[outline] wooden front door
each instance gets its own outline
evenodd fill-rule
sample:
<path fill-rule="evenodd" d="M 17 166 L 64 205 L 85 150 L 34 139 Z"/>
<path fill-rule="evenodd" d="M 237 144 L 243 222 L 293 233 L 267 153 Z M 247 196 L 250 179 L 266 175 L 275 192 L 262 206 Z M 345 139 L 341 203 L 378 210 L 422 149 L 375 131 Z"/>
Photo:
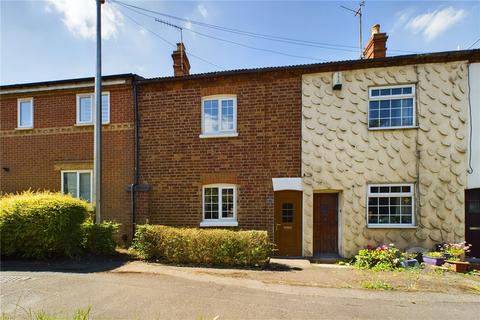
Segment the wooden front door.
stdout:
<path fill-rule="evenodd" d="M 277 251 L 276 250 L 276 255 L 283 256 L 302 256 L 302 246 L 301 242 L 302 238 L 302 192 L 298 191 L 276 191 L 274 194 L 274 218 L 275 222 L 274 239 Z"/>
<path fill-rule="evenodd" d="M 315 193 L 313 200 L 313 209 L 314 213 L 313 218 L 313 245 L 314 255 L 329 254 L 338 254 L 338 193 Z"/>
<path fill-rule="evenodd" d="M 474 257 L 480 258 L 480 188 L 475 189 L 465 190 L 465 241 L 472 245 L 472 246 L 468 255 Z"/>

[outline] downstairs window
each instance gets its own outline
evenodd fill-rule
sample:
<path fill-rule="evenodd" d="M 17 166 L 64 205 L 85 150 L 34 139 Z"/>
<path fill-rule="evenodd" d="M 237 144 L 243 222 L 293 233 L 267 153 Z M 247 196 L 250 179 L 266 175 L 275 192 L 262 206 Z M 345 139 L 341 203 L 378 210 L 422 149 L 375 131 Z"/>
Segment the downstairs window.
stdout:
<path fill-rule="evenodd" d="M 82 199 L 88 202 L 92 202 L 92 171 L 88 170 L 81 170 L 79 171 L 62 171 L 62 193 L 66 194 L 70 194 L 74 197 Z"/>
<path fill-rule="evenodd" d="M 200 226 L 237 226 L 238 224 L 236 217 L 236 185 L 207 185 L 203 187 L 203 220 Z"/>
<path fill-rule="evenodd" d="M 375 185 L 369 185 L 367 197 L 368 225 L 370 227 L 391 227 L 414 226 L 414 184 L 377 184 Z"/>

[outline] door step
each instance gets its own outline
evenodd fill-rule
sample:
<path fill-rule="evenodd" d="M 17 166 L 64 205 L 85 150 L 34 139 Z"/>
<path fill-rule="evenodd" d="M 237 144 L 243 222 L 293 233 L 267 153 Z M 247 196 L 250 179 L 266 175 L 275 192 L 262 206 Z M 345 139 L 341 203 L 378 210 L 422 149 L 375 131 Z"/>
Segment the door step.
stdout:
<path fill-rule="evenodd" d="M 347 259 L 342 258 L 340 255 L 336 254 L 323 254 L 321 255 L 316 255 L 312 257 L 308 258 L 309 259 L 311 263 L 330 264 L 334 264 L 340 262 L 340 261 L 344 261 Z"/>

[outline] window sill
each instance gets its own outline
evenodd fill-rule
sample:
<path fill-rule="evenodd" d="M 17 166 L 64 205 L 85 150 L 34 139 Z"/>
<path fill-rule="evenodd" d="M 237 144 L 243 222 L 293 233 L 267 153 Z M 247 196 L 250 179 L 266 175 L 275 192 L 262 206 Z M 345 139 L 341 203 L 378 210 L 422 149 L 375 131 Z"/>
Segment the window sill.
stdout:
<path fill-rule="evenodd" d="M 32 130 L 35 128 L 33 127 L 19 127 L 15 128 L 15 130 Z"/>
<path fill-rule="evenodd" d="M 75 123 L 75 126 L 81 127 L 86 126 L 94 126 L 94 123 Z M 111 123 L 102 123 L 102 126 L 108 125 Z"/>
<path fill-rule="evenodd" d="M 201 134 L 200 133 L 199 138 L 218 138 L 233 137 L 237 137 L 238 135 L 237 131 L 232 133 L 227 133 L 209 134 Z"/>
<path fill-rule="evenodd" d="M 203 221 L 200 223 L 200 227 L 237 227 L 238 225 L 238 221 L 234 220 L 226 221 L 213 220 L 215 221 Z"/>
<path fill-rule="evenodd" d="M 418 126 L 401 126 L 399 127 L 374 127 L 376 128 L 369 127 L 368 130 L 370 131 L 374 131 L 391 130 L 404 130 L 413 129 L 417 129 L 420 127 Z"/>
<path fill-rule="evenodd" d="M 370 224 L 366 226 L 370 229 L 415 229 L 419 227 L 415 225 L 397 225 L 393 224 L 377 225 L 372 225 Z"/>

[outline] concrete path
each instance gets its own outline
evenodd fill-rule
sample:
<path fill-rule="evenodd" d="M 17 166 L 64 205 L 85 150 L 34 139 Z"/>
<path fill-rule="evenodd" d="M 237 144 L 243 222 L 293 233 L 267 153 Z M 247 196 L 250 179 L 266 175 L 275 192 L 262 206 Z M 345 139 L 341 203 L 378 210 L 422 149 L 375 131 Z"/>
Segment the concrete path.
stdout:
<path fill-rule="evenodd" d="M 121 271 L 121 267 L 115 272 L 101 272 L 97 273 L 2 271 L 0 275 L 1 293 L 1 311 L 11 315 L 15 314 L 15 319 L 27 318 L 27 312 L 43 310 L 56 315 L 72 314 L 74 309 L 91 307 L 92 313 L 95 319 L 212 319 L 218 316 L 218 319 L 429 319 L 477 319 L 480 312 L 480 295 L 435 293 L 417 293 L 344 289 L 334 289 L 268 284 L 259 281 L 206 275 L 193 275 L 188 272 L 161 272 L 149 274 Z"/>

